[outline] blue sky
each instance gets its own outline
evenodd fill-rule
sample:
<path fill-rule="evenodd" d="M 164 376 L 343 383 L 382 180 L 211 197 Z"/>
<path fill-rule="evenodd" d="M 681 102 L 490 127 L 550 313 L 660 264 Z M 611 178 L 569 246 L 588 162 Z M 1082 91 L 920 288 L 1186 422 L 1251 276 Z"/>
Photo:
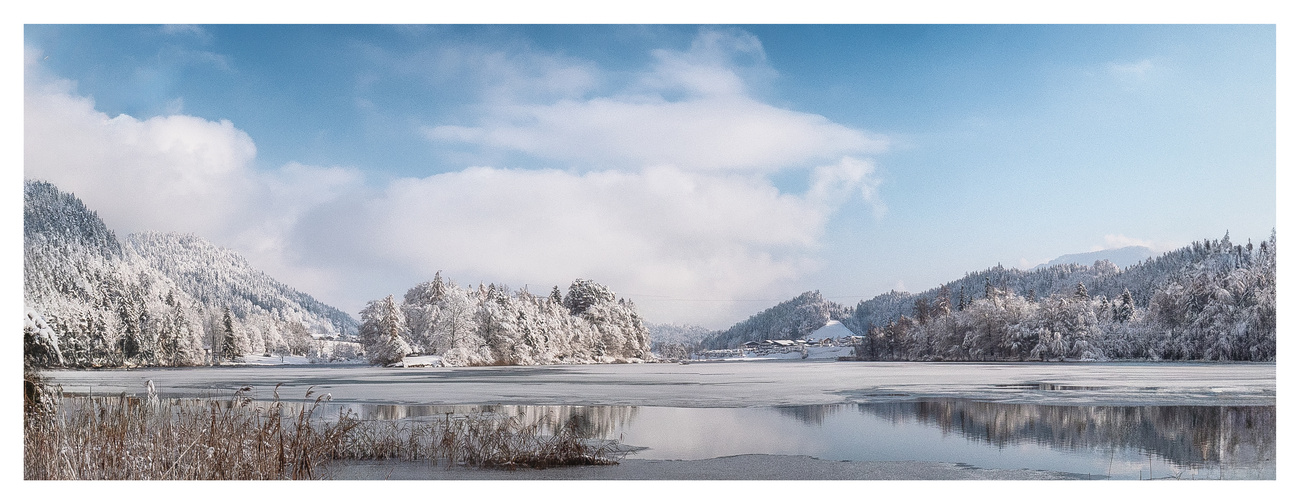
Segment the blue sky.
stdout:
<path fill-rule="evenodd" d="M 51 181 L 81 197 L 121 234 L 144 229 L 192 232 L 240 252 L 276 277 L 354 314 L 369 300 L 402 292 L 439 270 L 463 284 L 496 281 L 541 292 L 581 276 L 592 278 L 635 300 L 648 320 L 722 327 L 804 290 L 816 289 L 847 304 L 894 289 L 920 291 L 995 264 L 1026 268 L 1060 255 L 1139 243 L 1161 250 L 1230 232 L 1235 240 L 1265 238 L 1276 225 L 1276 33 L 1271 25 L 1050 25 L 286 26 L 29 25 L 25 27 L 24 175 Z"/>

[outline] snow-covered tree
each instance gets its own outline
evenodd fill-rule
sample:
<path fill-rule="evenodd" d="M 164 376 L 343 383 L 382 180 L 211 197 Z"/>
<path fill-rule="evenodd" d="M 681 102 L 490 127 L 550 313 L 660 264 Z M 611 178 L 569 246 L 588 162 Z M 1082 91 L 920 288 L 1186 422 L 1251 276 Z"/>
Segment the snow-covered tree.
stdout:
<path fill-rule="evenodd" d="M 221 321 L 221 337 L 220 358 L 233 361 L 245 354 L 241 349 L 234 322 L 229 308 L 225 308 Z"/>
<path fill-rule="evenodd" d="M 230 307 L 237 352 L 271 350 L 283 342 L 283 329 L 293 323 L 306 323 L 313 329 L 333 335 L 350 335 L 356 324 L 351 318 L 254 270 L 238 255 L 190 235 L 163 233 L 139 233 L 128 236 L 123 245 L 95 213 L 73 196 L 39 180 L 24 183 L 24 303 L 38 313 L 57 335 L 66 366 L 189 365 L 206 362 L 201 350 L 206 343 L 218 354 L 221 349 L 221 315 Z"/>
<path fill-rule="evenodd" d="M 42 316 L 31 308 L 27 308 L 25 312 L 25 319 L 23 333 L 24 359 L 26 364 L 38 366 L 57 366 L 65 364 L 60 348 L 57 333 L 51 328 Z"/>
<path fill-rule="evenodd" d="M 361 325 L 358 333 L 367 361 L 371 363 L 384 365 L 398 362 L 413 351 L 404 338 L 406 331 L 405 320 L 393 298 L 390 294 L 382 300 L 368 302 L 367 306 L 361 313 Z"/>

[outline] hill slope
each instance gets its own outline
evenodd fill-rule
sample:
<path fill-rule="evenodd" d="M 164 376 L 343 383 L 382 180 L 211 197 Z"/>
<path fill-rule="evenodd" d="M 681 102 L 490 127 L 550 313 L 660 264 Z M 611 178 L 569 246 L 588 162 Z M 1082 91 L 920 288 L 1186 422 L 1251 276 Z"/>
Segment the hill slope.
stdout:
<path fill-rule="evenodd" d="M 125 246 L 97 215 L 71 193 L 63 193 L 50 183 L 28 180 L 24 187 L 24 300 L 32 325 L 47 325 L 56 340 L 65 363 L 72 366 L 187 365 L 207 362 L 206 349 L 219 351 L 227 329 L 223 320 L 227 306 L 231 312 L 229 353 L 292 352 L 304 354 L 311 348 L 308 327 L 326 335 L 350 335 L 356 331 L 355 320 L 250 268 L 239 256 L 192 236 L 148 234 L 131 236 Z"/>
<path fill-rule="evenodd" d="M 809 292 L 757 314 L 703 340 L 705 349 L 733 348 L 749 340 L 796 339 L 833 320 L 866 339 L 859 355 L 867 359 L 970 360 L 1070 358 L 1087 359 L 1142 359 L 1273 360 L 1276 352 L 1276 236 L 1264 242 L 1237 245 L 1225 235 L 1221 240 L 1203 240 L 1121 269 L 1110 261 L 1094 261 L 1093 265 L 1066 263 L 1026 271 L 999 266 L 976 272 L 921 293 L 889 292 L 860 302 L 851 308 L 823 300 L 819 293 Z"/>
<path fill-rule="evenodd" d="M 720 349 L 733 348 L 747 341 L 759 341 L 769 339 L 798 339 L 824 326 L 831 320 L 852 321 L 851 311 L 844 306 L 824 299 L 819 291 L 809 291 L 754 315 L 724 331 L 717 332 L 703 339 L 700 345 L 706 349 Z"/>
<path fill-rule="evenodd" d="M 319 335 L 352 337 L 356 334 L 357 322 L 344 312 L 322 303 L 305 293 L 296 290 L 255 269 L 240 255 L 230 250 L 222 248 L 194 235 L 173 233 L 144 232 L 131 234 L 127 238 L 128 247 L 150 265 L 174 281 L 191 296 L 208 307 L 230 307 L 233 314 L 241 318 L 260 313 L 272 314 L 282 321 L 294 321 L 302 323 L 311 332 Z"/>

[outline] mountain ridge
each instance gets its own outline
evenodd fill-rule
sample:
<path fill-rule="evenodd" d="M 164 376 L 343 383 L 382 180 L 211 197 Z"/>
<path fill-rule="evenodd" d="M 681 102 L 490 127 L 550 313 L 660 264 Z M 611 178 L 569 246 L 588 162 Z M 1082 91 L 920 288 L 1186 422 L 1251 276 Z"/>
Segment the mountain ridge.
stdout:
<path fill-rule="evenodd" d="M 1158 256 L 1152 249 L 1146 246 L 1134 245 L 1125 247 L 1063 255 L 1043 264 L 1034 267 L 1029 270 L 1035 270 L 1065 264 L 1091 265 L 1100 260 L 1106 260 L 1121 268 L 1125 268 L 1139 263 L 1146 259 Z"/>

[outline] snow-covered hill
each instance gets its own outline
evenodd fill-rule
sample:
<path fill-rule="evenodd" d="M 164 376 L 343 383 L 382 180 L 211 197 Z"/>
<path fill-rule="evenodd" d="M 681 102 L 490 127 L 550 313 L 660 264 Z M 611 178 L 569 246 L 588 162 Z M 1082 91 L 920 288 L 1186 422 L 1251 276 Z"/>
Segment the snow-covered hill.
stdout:
<path fill-rule="evenodd" d="M 1236 244 L 1225 234 L 1222 239 L 1193 242 L 1188 246 L 1153 257 L 1145 246 L 1064 256 L 1056 264 L 1027 271 L 999 266 L 976 272 L 919 293 L 893 291 L 862 301 L 850 308 L 826 300 L 811 291 L 755 315 L 703 340 L 704 349 L 733 350 L 745 342 L 821 336 L 817 331 L 833 319 L 841 322 L 838 327 L 869 338 L 864 351 L 870 359 L 1021 359 L 1031 356 L 1135 358 L 1251 360 L 1271 360 L 1275 351 L 1275 236 L 1265 241 Z"/>
<path fill-rule="evenodd" d="M 357 322 L 344 312 L 322 303 L 305 293 L 296 290 L 255 269 L 241 256 L 233 251 L 219 247 L 201 238 L 190 234 L 144 232 L 128 235 L 127 240 L 129 249 L 141 257 L 151 266 L 173 280 L 190 295 L 208 307 L 229 307 L 236 316 L 242 318 L 257 314 L 270 314 L 282 321 L 299 322 L 316 336 L 355 337 Z"/>
<path fill-rule="evenodd" d="M 210 352 L 220 351 L 225 337 L 231 338 L 227 352 L 238 354 L 273 352 L 306 355 L 317 349 L 309 332 L 327 336 L 353 335 L 357 324 L 350 317 L 251 268 L 239 255 L 192 236 L 151 233 L 130 236 L 125 246 L 97 215 L 71 193 L 63 193 L 50 183 L 28 180 L 24 188 L 24 308 L 44 322 L 58 338 L 59 349 L 66 364 L 74 366 L 187 365 L 208 362 Z M 225 320 L 227 307 L 230 312 L 229 326 Z"/>
<path fill-rule="evenodd" d="M 702 347 L 706 349 L 730 349 L 748 341 L 758 341 L 772 339 L 798 339 L 824 326 L 831 320 L 852 321 L 850 310 L 844 306 L 824 299 L 819 291 L 810 291 L 756 314 L 724 331 L 713 334 L 702 340 Z"/>

